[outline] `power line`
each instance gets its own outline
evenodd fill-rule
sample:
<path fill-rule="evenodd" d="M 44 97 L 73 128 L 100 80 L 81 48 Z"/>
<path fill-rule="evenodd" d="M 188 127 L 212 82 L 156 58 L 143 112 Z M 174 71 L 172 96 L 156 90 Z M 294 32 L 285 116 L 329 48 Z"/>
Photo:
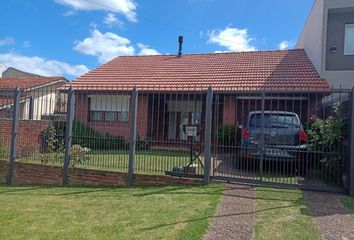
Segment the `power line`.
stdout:
<path fill-rule="evenodd" d="M 177 30 L 182 30 L 186 32 L 190 33 L 194 35 L 199 35 L 199 32 L 193 31 L 193 30 L 182 27 L 176 26 L 169 24 L 163 23 L 159 21 L 145 17 L 140 15 L 140 19 L 141 18 L 145 20 L 159 24 L 168 28 L 173 28 Z M 85 1 L 105 8 L 113 10 L 115 12 L 117 11 L 120 12 L 122 11 L 118 9 L 101 3 L 96 2 L 92 0 L 83 0 Z M 209 36 L 210 38 L 217 39 L 221 41 L 222 41 L 233 43 L 238 44 L 240 43 L 234 41 L 217 37 L 213 36 Z"/>

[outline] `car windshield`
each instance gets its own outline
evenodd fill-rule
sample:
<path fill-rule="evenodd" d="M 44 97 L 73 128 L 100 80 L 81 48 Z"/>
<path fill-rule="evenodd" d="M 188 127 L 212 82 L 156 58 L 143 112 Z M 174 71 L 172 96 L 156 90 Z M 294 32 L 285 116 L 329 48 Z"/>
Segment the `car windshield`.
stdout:
<path fill-rule="evenodd" d="M 295 127 L 299 127 L 300 124 L 297 117 L 294 115 L 285 114 L 265 113 L 264 116 L 264 127 L 273 128 L 282 128 Z M 252 114 L 250 120 L 250 126 L 253 127 L 261 127 L 261 113 L 256 113 L 258 114 Z"/>

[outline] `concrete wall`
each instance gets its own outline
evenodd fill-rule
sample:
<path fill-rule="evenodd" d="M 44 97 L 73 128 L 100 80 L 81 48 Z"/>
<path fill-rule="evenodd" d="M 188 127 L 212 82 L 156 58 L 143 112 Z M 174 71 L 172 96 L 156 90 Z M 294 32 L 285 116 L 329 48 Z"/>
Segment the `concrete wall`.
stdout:
<path fill-rule="evenodd" d="M 325 67 L 326 71 L 337 70 L 354 70 L 354 55 L 344 55 L 344 44 L 345 28 L 345 24 L 354 23 L 354 7 L 352 12 L 338 13 L 329 13 L 328 17 L 327 32 L 326 55 L 326 62 Z M 336 52 L 332 54 L 329 50 L 332 46 L 336 46 Z"/>
<path fill-rule="evenodd" d="M 314 65 L 316 69 L 319 73 L 321 72 L 322 58 L 322 51 L 323 39 L 324 27 L 323 29 L 324 23 L 324 0 L 316 0 L 307 19 L 296 45 L 296 48 L 305 49 L 306 53 L 311 60 Z"/>
<path fill-rule="evenodd" d="M 328 11 L 337 10 L 341 8 L 354 8 L 354 0 L 315 0 L 313 7 L 305 24 L 296 45 L 296 48 L 303 48 L 314 65 L 321 77 L 326 79 L 329 84 L 336 88 L 342 87 L 343 88 L 352 88 L 354 85 L 354 70 L 326 70 L 326 63 L 327 41 L 326 37 L 327 33 Z"/>

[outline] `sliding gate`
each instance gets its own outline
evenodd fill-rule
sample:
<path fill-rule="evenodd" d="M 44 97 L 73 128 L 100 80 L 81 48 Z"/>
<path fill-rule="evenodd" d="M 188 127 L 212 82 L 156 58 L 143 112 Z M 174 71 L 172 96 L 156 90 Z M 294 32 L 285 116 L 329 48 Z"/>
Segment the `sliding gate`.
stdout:
<path fill-rule="evenodd" d="M 211 150 L 211 179 L 221 181 L 250 183 L 273 186 L 293 187 L 305 189 L 342 191 L 347 179 L 348 142 L 348 120 L 350 113 L 350 92 L 346 90 L 333 90 L 332 92 L 312 93 L 302 93 L 284 94 L 280 93 L 226 94 L 214 94 L 213 106 Z"/>

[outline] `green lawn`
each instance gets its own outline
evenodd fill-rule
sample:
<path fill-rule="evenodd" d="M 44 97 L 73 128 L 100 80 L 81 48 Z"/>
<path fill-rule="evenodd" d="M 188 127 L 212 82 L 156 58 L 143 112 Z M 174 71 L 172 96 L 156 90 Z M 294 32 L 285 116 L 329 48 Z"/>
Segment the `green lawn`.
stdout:
<path fill-rule="evenodd" d="M 341 196 L 340 199 L 342 203 L 348 211 L 348 212 L 352 214 L 353 218 L 354 216 L 354 197 L 345 196 Z"/>
<path fill-rule="evenodd" d="M 187 152 L 150 151 L 137 151 L 136 155 L 135 166 L 135 173 L 147 173 L 163 175 L 165 174 L 165 171 L 171 171 L 173 167 L 181 167 L 189 164 L 190 158 Z M 81 164 L 76 165 L 75 167 L 80 168 L 86 168 L 108 170 L 118 171 L 122 171 L 126 172 L 128 169 L 128 163 L 129 155 L 128 151 L 94 151 L 88 155 L 90 159 Z M 31 157 L 21 158 L 17 161 L 36 163 L 40 163 L 40 156 L 32 156 Z M 199 162 L 197 172 L 199 174 L 203 174 L 203 170 L 201 165 Z M 62 166 L 61 158 L 60 161 L 52 162 L 48 164 Z"/>
<path fill-rule="evenodd" d="M 200 239 L 206 231 L 210 222 L 223 189 L 223 184 L 213 184 L 209 186 L 195 186 L 191 187 L 185 186 L 118 188 L 88 187 L 45 187 L 41 186 L 11 187 L 0 185 L 0 239 L 129 239 Z"/>
<path fill-rule="evenodd" d="M 274 188 L 256 187 L 257 192 L 256 193 L 257 198 L 256 201 L 256 216 L 255 239 L 270 239 L 274 240 L 279 239 L 292 239 L 296 240 L 303 239 L 321 239 L 320 231 L 316 228 L 314 220 L 311 215 L 309 209 L 301 191 L 299 190 L 280 189 Z"/>

